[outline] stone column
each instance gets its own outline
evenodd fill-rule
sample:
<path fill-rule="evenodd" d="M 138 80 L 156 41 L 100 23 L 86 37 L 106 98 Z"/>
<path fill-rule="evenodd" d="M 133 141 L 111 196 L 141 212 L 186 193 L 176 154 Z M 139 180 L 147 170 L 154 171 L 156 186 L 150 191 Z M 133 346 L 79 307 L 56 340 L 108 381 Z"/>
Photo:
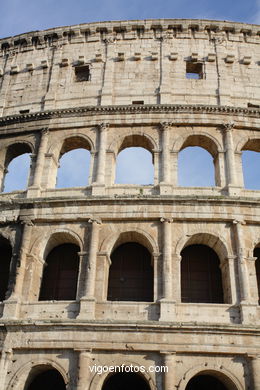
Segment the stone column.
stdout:
<path fill-rule="evenodd" d="M 172 240 L 171 233 L 172 225 L 171 225 L 173 221 L 171 218 L 161 218 L 160 222 L 161 221 L 163 225 L 163 273 L 162 277 L 163 281 L 163 298 L 169 300 L 172 298 L 172 244 Z"/>
<path fill-rule="evenodd" d="M 159 184 L 160 170 L 160 151 L 158 150 L 153 149 L 152 152 L 153 156 L 154 174 L 154 186 L 158 185 Z"/>
<path fill-rule="evenodd" d="M 92 363 L 92 355 L 91 350 L 77 350 L 79 354 L 78 361 L 78 375 L 77 386 L 77 390 L 88 390 L 90 385 L 90 381 L 91 375 L 90 366 Z"/>
<path fill-rule="evenodd" d="M 176 362 L 176 352 L 170 352 L 166 351 L 168 352 L 161 352 L 161 353 L 164 357 L 164 365 L 165 369 L 164 376 L 164 384 L 163 389 L 166 390 L 175 390 L 176 382 L 176 374 L 175 376 L 176 370 L 176 366 L 175 368 Z"/>
<path fill-rule="evenodd" d="M 174 315 L 174 303 L 172 295 L 172 285 L 173 281 L 172 274 L 172 239 L 171 235 L 172 223 L 172 218 L 162 218 L 160 220 L 163 224 L 163 248 L 162 253 L 163 253 L 162 276 L 162 289 L 163 291 L 162 298 L 160 301 L 160 320 L 165 321 L 172 320 Z"/>
<path fill-rule="evenodd" d="M 243 229 L 242 226 L 246 224 L 245 223 L 244 221 L 239 221 L 235 220 L 234 219 L 233 224 L 235 231 L 235 237 L 236 247 L 238 266 L 239 285 L 240 289 L 240 295 L 241 303 L 248 303 L 249 301 L 249 287 L 248 274 L 245 260 L 244 249 Z"/>
<path fill-rule="evenodd" d="M 88 252 L 82 251 L 83 252 L 78 252 L 79 260 L 79 274 L 78 281 L 77 296 L 77 300 L 81 300 L 79 299 L 84 296 L 85 292 L 86 275 L 87 271 L 87 266 Z"/>
<path fill-rule="evenodd" d="M 23 291 L 27 261 L 27 256 L 29 248 L 32 230 L 33 225 L 32 221 L 25 221 L 24 226 L 22 238 L 22 242 L 18 259 L 14 289 L 10 297 L 6 302 L 4 308 L 4 317 L 11 318 L 18 318 L 20 309 L 20 304 L 23 299 Z"/>
<path fill-rule="evenodd" d="M 100 194 L 100 186 L 102 189 L 102 194 L 105 184 L 105 172 L 106 160 L 107 138 L 107 130 L 109 126 L 108 124 L 104 123 L 103 123 L 98 126 L 99 130 L 99 145 L 98 154 L 97 171 L 97 175 L 96 182 L 92 184 L 94 192 L 95 196 L 96 195 Z"/>
<path fill-rule="evenodd" d="M 250 355 L 248 356 L 250 359 L 251 363 L 252 381 L 251 379 L 252 385 L 252 389 L 256 390 L 260 390 L 260 355 L 256 355 L 258 354 L 254 355 Z"/>
<path fill-rule="evenodd" d="M 181 302 L 181 256 L 178 254 L 173 254 L 172 259 L 173 265 L 173 269 L 172 274 L 174 275 L 173 280 L 174 278 L 173 293 L 173 300 L 176 302 Z"/>
<path fill-rule="evenodd" d="M 227 176 L 227 182 L 229 190 L 229 195 L 237 195 L 238 192 L 237 192 L 236 188 L 237 184 L 236 175 L 235 158 L 232 132 L 234 127 L 234 123 L 227 123 L 222 126 L 225 136 L 224 141 L 226 153 Z"/>
<path fill-rule="evenodd" d="M 95 291 L 96 269 L 96 265 L 98 248 L 99 236 L 99 229 L 101 224 L 100 220 L 91 219 L 88 221 L 92 226 L 90 244 L 89 251 L 89 255 L 86 274 L 86 279 L 85 284 L 83 287 L 83 295 L 80 300 L 80 312 L 78 317 L 82 317 L 93 318 L 95 310 Z"/>
<path fill-rule="evenodd" d="M 7 350 L 3 348 L 1 353 L 0 368 L 0 389 L 6 389 L 7 387 L 5 383 L 6 379 L 7 372 L 12 359 L 13 354 L 12 349 L 9 349 Z"/>
<path fill-rule="evenodd" d="M 179 152 L 177 151 L 172 151 L 170 152 L 171 156 L 172 174 L 172 185 L 175 187 L 179 186 L 178 185 L 178 162 Z"/>
<path fill-rule="evenodd" d="M 6 172 L 6 170 L 3 165 L 0 164 L 0 192 L 3 192 L 4 188 L 4 180 Z"/>
<path fill-rule="evenodd" d="M 41 134 L 41 139 L 40 144 L 38 150 L 36 163 L 35 170 L 34 174 L 33 187 L 38 188 L 42 187 L 41 186 L 42 177 L 44 165 L 45 155 L 45 153 L 47 153 L 48 140 L 49 136 L 49 132 L 48 128 L 43 128 Z"/>
<path fill-rule="evenodd" d="M 226 277 L 226 285 L 228 286 L 228 290 L 224 298 L 227 303 L 236 304 L 239 302 L 239 298 L 237 292 L 236 283 L 235 266 L 234 261 L 236 260 L 236 256 L 228 256 L 223 263 L 222 262 L 220 266 L 222 273 L 222 275 Z"/>
<path fill-rule="evenodd" d="M 170 150 L 169 139 L 171 123 L 163 122 L 161 124 L 160 122 L 160 127 L 162 135 L 162 156 L 161 169 L 162 177 L 161 184 L 170 184 Z"/>
<path fill-rule="evenodd" d="M 103 85 L 101 90 L 100 105 L 109 105 L 113 104 L 113 85 L 114 73 L 114 69 L 115 61 L 114 63 L 115 49 L 115 40 L 113 36 L 112 36 L 102 41 L 105 43 L 106 47 L 106 58 L 104 63 L 103 76 Z"/>
<path fill-rule="evenodd" d="M 246 260 L 248 271 L 249 278 L 250 294 L 250 302 L 253 304 L 258 305 L 259 299 L 259 295 L 257 279 L 256 270 L 256 265 L 255 263 L 258 258 L 256 257 L 247 257 Z"/>

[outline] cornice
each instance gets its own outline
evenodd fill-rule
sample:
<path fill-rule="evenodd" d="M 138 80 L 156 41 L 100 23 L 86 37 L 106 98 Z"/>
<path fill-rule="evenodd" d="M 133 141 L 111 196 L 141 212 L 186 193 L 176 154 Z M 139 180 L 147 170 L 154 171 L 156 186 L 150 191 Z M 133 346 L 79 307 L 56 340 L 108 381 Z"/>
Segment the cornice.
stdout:
<path fill-rule="evenodd" d="M 155 104 L 153 105 L 122 105 L 100 106 L 91 106 L 71 108 L 50 110 L 39 112 L 6 116 L 0 118 L 0 127 L 11 124 L 28 122 L 67 117 L 78 117 L 90 114 L 116 114 L 121 113 L 125 114 L 132 113 L 140 114 L 149 112 L 153 113 L 186 113 L 199 114 L 208 113 L 241 115 L 258 118 L 260 117 L 260 109 L 256 108 L 249 108 L 230 106 L 200 105 L 193 105 L 179 104 L 175 105 L 171 104 Z"/>
<path fill-rule="evenodd" d="M 23 33 L 12 37 L 8 37 L 0 39 L 0 49 L 3 53 L 10 52 L 17 49 L 22 51 L 26 48 L 42 48 L 50 46 L 69 44 L 72 43 L 87 42 L 89 37 L 93 38 L 97 41 L 105 40 L 110 38 L 117 39 L 119 33 L 120 39 L 130 39 L 147 38 L 146 34 L 157 32 L 156 39 L 160 34 L 163 38 L 165 31 L 167 39 L 172 38 L 178 38 L 182 39 L 184 34 L 188 35 L 192 33 L 194 37 L 199 39 L 204 32 L 211 40 L 211 32 L 217 36 L 225 35 L 227 40 L 233 40 L 232 36 L 244 35 L 246 42 L 253 39 L 253 43 L 260 43 L 260 25 L 228 21 L 193 19 L 149 19 L 144 20 L 108 21 L 98 22 L 52 28 L 46 30 Z"/>

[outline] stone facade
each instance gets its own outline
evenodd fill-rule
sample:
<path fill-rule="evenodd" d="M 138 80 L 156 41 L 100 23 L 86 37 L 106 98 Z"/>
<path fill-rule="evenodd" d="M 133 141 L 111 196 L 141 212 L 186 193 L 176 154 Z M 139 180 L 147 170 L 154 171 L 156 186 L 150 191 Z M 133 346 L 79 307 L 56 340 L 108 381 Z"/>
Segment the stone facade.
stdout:
<path fill-rule="evenodd" d="M 227 390 L 260 390 L 260 355 L 259 334 L 260 312 L 254 249 L 260 246 L 260 213 L 259 192 L 244 189 L 241 156 L 243 150 L 260 151 L 259 78 L 260 80 L 260 26 L 226 22 L 169 19 L 161 20 L 96 23 L 34 32 L 0 40 L 0 138 L 0 179 L 3 184 L 8 162 L 22 153 L 31 152 L 31 167 L 27 190 L 0 194 L 0 233 L 12 246 L 9 281 L 5 300 L 0 303 L 1 320 L 0 325 L 1 354 L 0 367 L 0 390 L 27 390 L 32 376 L 44 367 L 54 367 L 62 376 L 68 390 L 101 390 L 107 374 L 90 373 L 90 364 L 119 365 L 169 366 L 169 373 L 143 373 L 144 377 L 152 390 L 185 390 L 190 380 L 200 373 L 218 378 Z M 136 242 L 146 247 L 151 254 L 154 276 L 154 302 L 107 301 L 108 279 L 112 252 L 119 245 L 127 242 Z M 181 298 L 181 253 L 186 246 L 198 244 L 213 248 L 220 261 L 224 299 L 223 303 L 184 303 Z M 79 272 L 76 300 L 39 300 L 41 282 L 47 256 L 57 246 L 67 243 L 79 246 Z M 215 168 L 215 186 L 202 188 L 179 187 L 177 177 L 178 153 L 187 146 L 201 146 L 213 156 Z M 115 184 L 116 157 L 121 150 L 133 146 L 141 146 L 152 152 L 154 167 L 154 185 L 144 186 Z M 76 148 L 86 148 L 92 153 L 88 187 L 55 189 L 59 158 L 62 154 Z M 186 78 L 187 64 L 191 64 L 196 79 Z"/>

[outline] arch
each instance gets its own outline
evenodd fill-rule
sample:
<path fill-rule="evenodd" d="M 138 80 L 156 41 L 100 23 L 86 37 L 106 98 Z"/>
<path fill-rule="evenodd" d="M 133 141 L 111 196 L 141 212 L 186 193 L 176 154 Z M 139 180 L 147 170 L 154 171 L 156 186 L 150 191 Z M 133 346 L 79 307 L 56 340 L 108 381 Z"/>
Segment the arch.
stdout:
<path fill-rule="evenodd" d="M 46 300 L 76 300 L 77 291 L 79 268 L 79 257 L 78 253 L 80 250 L 79 246 L 71 243 L 64 243 L 53 248 L 49 253 L 46 258 L 45 266 L 43 274 L 39 297 L 39 301 Z"/>
<path fill-rule="evenodd" d="M 4 148 L 6 149 L 4 166 L 7 167 L 12 160 L 20 155 L 27 153 L 35 153 L 35 149 L 34 145 L 30 142 L 26 140 L 20 140 L 16 142 L 11 142 Z"/>
<path fill-rule="evenodd" d="M 139 390 L 150 390 L 150 387 L 146 380 L 144 379 L 142 375 L 132 372 L 118 372 L 120 373 L 115 373 L 111 375 L 108 375 L 105 380 L 102 387 L 102 390 L 109 390 L 112 388 L 123 388 L 126 390 L 130 390 L 134 389 Z"/>
<path fill-rule="evenodd" d="M 69 377 L 66 371 L 59 363 L 54 360 L 41 358 L 42 359 L 35 359 L 38 360 L 33 362 L 31 361 L 27 362 L 19 368 L 11 378 L 7 387 L 7 390 L 18 390 L 23 389 L 30 374 L 34 369 L 37 372 L 38 367 L 46 368 L 46 369 L 50 368 L 55 369 L 59 372 L 63 379 L 66 386 L 69 382 Z"/>
<path fill-rule="evenodd" d="M 230 371 L 226 369 L 223 365 L 219 366 L 213 364 L 207 363 L 207 365 L 199 365 L 187 371 L 181 380 L 179 384 L 179 390 L 187 390 L 187 386 L 191 379 L 197 375 L 210 375 L 221 380 L 227 388 L 227 390 L 244 390 L 244 388 L 238 379 Z"/>
<path fill-rule="evenodd" d="M 181 253 L 182 260 L 181 261 L 181 301 L 191 303 L 224 303 L 223 293 L 222 278 L 219 258 L 214 250 L 205 245 L 198 244 L 194 244 L 185 247 Z"/>
<path fill-rule="evenodd" d="M 228 255 L 227 244 L 226 240 L 221 236 L 216 236 L 215 232 L 203 229 L 200 233 L 196 233 L 190 234 L 180 238 L 180 239 L 177 243 L 175 248 L 176 254 L 180 255 L 181 251 L 187 246 L 195 244 L 199 244 L 208 246 L 214 250 L 217 254 L 222 264 L 225 261 Z M 200 227 L 196 227 L 197 232 Z"/>
<path fill-rule="evenodd" d="M 80 247 L 80 250 L 83 250 L 83 242 L 80 236 L 76 233 L 70 229 L 64 229 L 57 229 L 53 231 L 47 236 L 45 240 L 44 241 L 42 236 L 41 236 L 35 241 L 31 249 L 36 248 L 41 248 L 40 252 L 41 256 L 45 261 L 46 257 L 54 247 L 65 243 L 69 243 L 77 245 Z"/>
<path fill-rule="evenodd" d="M 58 159 L 64 154 L 69 151 L 80 148 L 86 149 L 90 151 L 94 151 L 94 146 L 93 142 L 90 137 L 82 133 L 75 132 L 75 133 L 71 132 L 71 134 L 67 134 L 63 136 L 58 138 L 58 142 L 56 143 L 51 144 L 48 150 L 48 153 L 53 153 L 56 157 Z"/>
<path fill-rule="evenodd" d="M 57 171 L 56 184 L 56 188 L 64 188 L 81 187 L 85 187 L 89 185 L 90 167 L 91 156 L 89 151 L 85 149 L 79 148 L 78 149 L 74 149 L 64 153 L 61 157 L 59 161 L 59 165 Z"/>
<path fill-rule="evenodd" d="M 157 150 L 159 148 L 158 147 L 154 139 L 148 134 L 144 132 L 140 132 L 136 131 L 134 131 L 130 134 L 125 134 L 119 137 L 113 139 L 109 146 L 109 150 L 110 150 L 114 151 L 117 156 L 123 149 L 131 147 L 141 147 L 147 150 L 153 154 L 153 150 Z"/>
<path fill-rule="evenodd" d="M 8 287 L 10 275 L 10 270 L 12 255 L 12 247 L 9 240 L 4 237 L 0 235 L 0 286 L 0 301 L 4 301 L 6 297 L 6 294 L 8 290 Z"/>
<path fill-rule="evenodd" d="M 260 152 L 260 139 L 259 134 L 254 135 L 246 136 L 239 140 L 235 149 L 237 154 L 243 151 L 244 150 L 249 150 L 253 151 Z"/>
<path fill-rule="evenodd" d="M 244 183 L 244 187 L 247 189 L 260 190 L 260 176 L 255 168 L 260 160 L 260 139 L 259 135 L 256 137 L 246 137 L 241 140 L 236 148 L 239 148 L 239 153 L 242 153 L 241 159 Z"/>
<path fill-rule="evenodd" d="M 96 372 L 91 382 L 89 388 L 89 390 L 101 390 L 104 382 L 110 375 L 106 372 L 102 372 L 101 374 L 97 373 Z M 122 363 L 121 359 L 117 358 L 113 359 L 113 366 L 121 366 L 123 363 L 125 367 L 126 366 L 140 367 L 140 362 L 130 361 L 123 361 Z M 146 370 L 140 374 L 145 379 L 148 384 L 150 389 L 153 390 L 157 390 L 157 388 L 153 379 L 150 375 L 149 376 L 148 370 Z M 108 363 L 111 364 L 111 361 Z"/>
<path fill-rule="evenodd" d="M 20 142 L 12 143 L 7 146 L 5 154 L 4 165 L 4 174 L 2 180 L 1 186 L 3 192 L 9 192 L 19 190 L 24 190 L 28 185 L 30 173 L 30 168 L 31 162 L 29 154 L 33 152 L 33 146 L 28 142 L 24 142 Z"/>
<path fill-rule="evenodd" d="M 141 244 L 134 242 L 127 242 L 127 241 L 116 246 L 111 255 L 111 263 L 109 271 L 108 288 L 108 295 L 107 299 L 111 301 L 135 301 L 152 302 L 154 294 L 153 288 L 154 280 L 151 254 L 147 248 Z"/>
<path fill-rule="evenodd" d="M 154 185 L 154 173 L 153 156 L 151 152 L 146 149 L 142 147 L 128 147 L 120 151 L 116 159 L 116 165 L 115 184 L 124 184 L 147 185 Z"/>
<path fill-rule="evenodd" d="M 217 183 L 213 158 L 209 152 L 203 148 L 199 146 L 191 147 L 193 146 L 187 146 L 178 153 L 178 185 L 188 187 L 214 187 Z"/>
<path fill-rule="evenodd" d="M 136 242 L 141 244 L 146 247 L 152 253 L 159 253 L 159 248 L 157 243 L 155 239 L 146 231 L 138 227 L 134 227 L 134 229 L 129 230 L 125 231 L 124 229 L 112 233 L 107 236 L 101 245 L 100 251 L 105 252 L 110 254 L 117 246 L 124 242 Z"/>
<path fill-rule="evenodd" d="M 24 390 L 45 390 L 47 386 L 49 390 L 66 390 L 66 385 L 62 376 L 59 371 L 55 369 L 50 366 L 49 367 L 45 366 L 38 366 L 37 369 L 34 369 L 35 372 L 30 373 L 25 384 Z"/>
<path fill-rule="evenodd" d="M 181 136 L 176 139 L 173 145 L 172 150 L 174 152 L 179 152 L 185 148 L 191 146 L 197 146 L 201 147 L 209 152 L 213 158 L 217 157 L 218 153 L 223 151 L 223 149 L 218 140 L 210 134 L 205 132 L 194 132 L 189 131 L 191 132 L 185 133 L 185 136 Z"/>

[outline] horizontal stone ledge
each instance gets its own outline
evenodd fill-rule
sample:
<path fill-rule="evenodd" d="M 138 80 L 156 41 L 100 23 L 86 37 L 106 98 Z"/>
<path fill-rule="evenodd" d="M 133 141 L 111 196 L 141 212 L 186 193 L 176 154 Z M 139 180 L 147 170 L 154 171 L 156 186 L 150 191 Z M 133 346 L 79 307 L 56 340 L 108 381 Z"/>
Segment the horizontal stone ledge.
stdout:
<path fill-rule="evenodd" d="M 210 113 L 241 114 L 246 116 L 260 118 L 260 109 L 256 108 L 252 108 L 229 106 L 203 105 L 177 104 L 178 105 L 168 104 L 143 104 L 141 105 L 120 105 L 98 106 L 91 106 L 71 108 L 51 110 L 41 112 L 29 113 L 6 116 L 0 118 L 0 126 L 8 125 L 14 123 L 20 123 L 48 119 L 79 116 L 90 113 L 102 114 L 103 113 L 126 113 L 124 114 L 133 113 L 142 114 L 146 112 L 167 113 Z"/>

